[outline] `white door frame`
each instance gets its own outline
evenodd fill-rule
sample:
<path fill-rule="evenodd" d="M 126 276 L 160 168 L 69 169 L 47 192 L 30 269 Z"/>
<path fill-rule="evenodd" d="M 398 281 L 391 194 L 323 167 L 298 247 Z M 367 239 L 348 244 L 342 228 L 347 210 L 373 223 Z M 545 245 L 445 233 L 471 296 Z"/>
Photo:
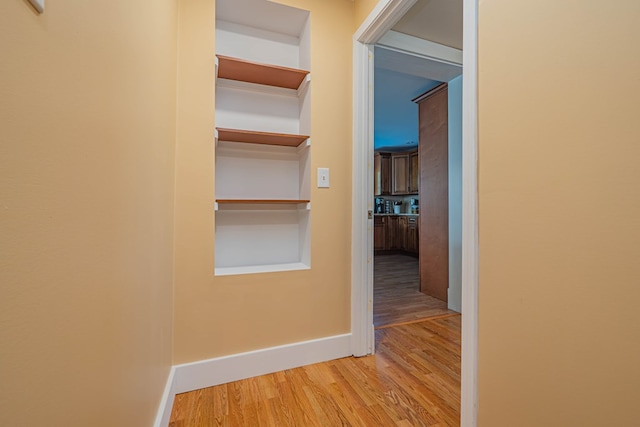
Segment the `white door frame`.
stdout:
<path fill-rule="evenodd" d="M 351 318 L 353 355 L 359 356 L 374 353 L 373 303 L 373 223 L 371 214 L 373 207 L 373 84 L 374 75 L 373 46 L 418 0 L 380 0 L 353 37 L 354 77 L 353 156 L 352 247 L 352 303 Z M 461 386 L 461 426 L 472 427 L 477 425 L 478 277 L 477 154 L 477 24 L 478 0 L 463 0 L 464 29 L 463 42 L 463 179 L 462 296 L 462 363 Z"/>

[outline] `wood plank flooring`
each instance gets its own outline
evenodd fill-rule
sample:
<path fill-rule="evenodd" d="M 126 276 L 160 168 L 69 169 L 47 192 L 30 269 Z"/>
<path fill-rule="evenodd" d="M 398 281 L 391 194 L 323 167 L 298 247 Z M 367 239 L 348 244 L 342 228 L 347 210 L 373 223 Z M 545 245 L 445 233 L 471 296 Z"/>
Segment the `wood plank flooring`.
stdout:
<path fill-rule="evenodd" d="M 418 426 L 458 426 L 460 407 L 460 315 L 454 314 L 443 317 L 376 330 L 376 355 L 360 358 L 350 357 L 230 383 L 177 395 L 174 404 L 169 427 L 240 426 L 294 426 L 298 427 L 315 426 L 321 427 L 344 426 L 374 427 L 389 426 L 411 427 Z"/>
<path fill-rule="evenodd" d="M 410 322 L 431 317 L 455 313 L 447 309 L 447 303 L 420 292 L 419 275 L 419 264 L 418 259 L 409 256 L 398 254 L 391 255 L 377 255 L 374 259 L 374 296 L 373 319 L 376 328 L 394 324 Z"/>

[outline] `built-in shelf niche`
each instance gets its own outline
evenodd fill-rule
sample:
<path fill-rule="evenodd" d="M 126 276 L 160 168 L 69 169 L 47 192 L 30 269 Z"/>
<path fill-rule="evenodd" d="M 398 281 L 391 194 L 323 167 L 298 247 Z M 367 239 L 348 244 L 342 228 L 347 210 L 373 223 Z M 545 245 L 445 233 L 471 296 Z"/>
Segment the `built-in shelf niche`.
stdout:
<path fill-rule="evenodd" d="M 297 147 L 309 139 L 309 135 L 283 134 L 284 133 L 265 132 L 237 129 L 216 128 L 217 132 L 217 139 L 222 141 L 242 143 L 249 143 L 271 145 L 282 146 Z"/>
<path fill-rule="evenodd" d="M 310 211 L 305 204 L 239 204 L 219 204 L 216 213 L 216 275 L 240 274 L 279 271 L 308 269 L 310 265 L 309 225 Z"/>
<path fill-rule="evenodd" d="M 305 70 L 260 63 L 222 55 L 217 55 L 218 63 L 217 77 L 227 79 L 251 83 L 297 90 L 309 75 L 309 71 Z"/>
<path fill-rule="evenodd" d="M 217 0 L 216 47 L 215 250 L 215 275 L 258 273 L 305 269 L 310 268 L 310 154 L 311 150 L 310 127 L 310 91 L 309 12 L 262 0 Z"/>
<path fill-rule="evenodd" d="M 215 170 L 216 184 L 216 200 L 287 200 L 291 201 L 304 200 L 310 200 L 310 147 L 306 145 L 296 147 L 219 141 L 216 150 L 216 166 Z"/>

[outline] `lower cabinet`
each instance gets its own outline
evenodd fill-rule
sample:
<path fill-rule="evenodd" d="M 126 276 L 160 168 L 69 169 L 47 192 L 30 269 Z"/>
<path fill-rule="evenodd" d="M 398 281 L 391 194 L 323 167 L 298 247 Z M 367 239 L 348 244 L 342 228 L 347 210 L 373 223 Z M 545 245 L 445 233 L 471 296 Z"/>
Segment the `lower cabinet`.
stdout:
<path fill-rule="evenodd" d="M 400 250 L 401 246 L 401 238 L 398 232 L 400 222 L 398 216 L 387 216 L 386 235 L 386 250 Z"/>
<path fill-rule="evenodd" d="M 413 216 L 411 217 L 405 217 L 407 222 L 407 226 L 406 235 L 407 239 L 406 244 L 406 251 L 412 253 L 419 254 L 419 247 L 418 243 L 419 239 L 418 222 L 418 216 Z"/>
<path fill-rule="evenodd" d="M 382 216 L 374 215 L 374 251 L 381 251 L 386 250 L 386 216 Z"/>
<path fill-rule="evenodd" d="M 418 238 L 419 240 L 418 220 L 418 216 L 382 215 L 376 215 L 374 218 L 374 251 L 379 254 L 387 252 L 403 252 L 417 256 L 419 251 Z"/>

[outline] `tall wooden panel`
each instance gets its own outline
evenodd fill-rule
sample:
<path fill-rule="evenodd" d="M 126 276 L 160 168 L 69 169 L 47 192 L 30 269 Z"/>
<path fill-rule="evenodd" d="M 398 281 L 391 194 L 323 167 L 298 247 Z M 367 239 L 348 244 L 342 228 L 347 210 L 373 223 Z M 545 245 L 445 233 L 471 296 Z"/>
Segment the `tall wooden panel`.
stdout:
<path fill-rule="evenodd" d="M 419 104 L 419 152 L 420 174 L 419 196 L 420 202 L 419 248 L 420 270 L 420 291 L 447 302 L 449 276 L 448 219 L 448 85 L 444 83 L 413 100 Z"/>

